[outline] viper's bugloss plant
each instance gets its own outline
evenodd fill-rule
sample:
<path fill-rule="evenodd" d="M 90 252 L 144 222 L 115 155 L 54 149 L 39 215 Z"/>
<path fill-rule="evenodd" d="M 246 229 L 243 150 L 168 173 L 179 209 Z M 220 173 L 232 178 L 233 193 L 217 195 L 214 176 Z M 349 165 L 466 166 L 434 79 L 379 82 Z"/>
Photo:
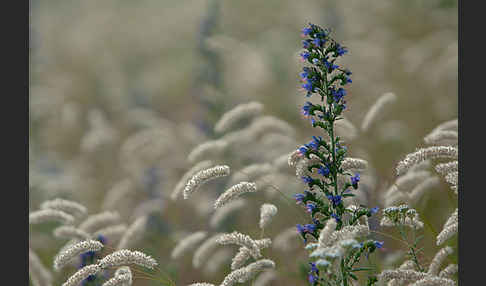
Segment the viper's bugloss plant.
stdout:
<path fill-rule="evenodd" d="M 302 30 L 303 42 L 303 51 L 300 55 L 305 65 L 301 74 L 302 85 L 307 97 L 319 96 L 320 101 L 319 105 L 307 101 L 302 108 L 302 112 L 311 122 L 313 127 L 322 129 L 327 136 L 327 140 L 320 136 L 313 136 L 310 142 L 299 148 L 300 155 L 309 160 L 305 168 L 306 175 L 300 177 L 310 189 L 294 195 L 297 203 L 305 207 L 311 218 L 311 223 L 297 225 L 297 230 L 307 244 L 306 249 L 318 248 L 310 256 L 314 258 L 320 258 L 315 262 L 310 262 L 310 269 L 308 279 L 310 285 L 350 285 L 350 279 L 358 280 L 356 272 L 370 269 L 356 266 L 363 254 L 367 256 L 378 248 L 382 248 L 382 242 L 367 240 L 360 243 L 354 239 L 357 234 L 361 233 L 358 229 L 360 218 L 365 217 L 366 228 L 369 233 L 367 218 L 373 215 L 379 209 L 375 208 L 370 209 L 364 206 L 345 207 L 343 198 L 356 196 L 352 193 L 357 190 L 361 175 L 350 173 L 341 166 L 346 157 L 347 149 L 339 136 L 335 136 L 335 122 L 342 119 L 341 115 L 346 108 L 345 97 L 347 93 L 345 87 L 351 83 L 351 71 L 338 65 L 337 60 L 348 52 L 346 48 L 334 40 L 331 36 L 331 30 L 322 28 L 317 25 L 310 24 Z M 333 271 L 326 271 L 333 262 L 337 264 L 340 274 Z M 373 285 L 376 281 L 375 277 L 371 275 L 368 279 L 368 285 Z M 319 240 L 319 243 L 308 243 L 309 236 Z M 332 226 L 326 227 L 330 220 L 335 220 Z M 338 248 L 329 247 L 334 244 L 339 244 Z M 329 244 L 324 244 L 325 239 Z"/>

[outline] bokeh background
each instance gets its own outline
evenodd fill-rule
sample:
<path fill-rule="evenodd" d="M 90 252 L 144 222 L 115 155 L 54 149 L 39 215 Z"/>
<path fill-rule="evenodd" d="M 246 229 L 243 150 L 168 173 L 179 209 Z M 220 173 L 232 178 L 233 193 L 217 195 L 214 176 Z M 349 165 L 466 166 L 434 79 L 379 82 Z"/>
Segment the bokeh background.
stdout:
<path fill-rule="evenodd" d="M 405 155 L 424 145 L 423 137 L 441 122 L 458 118 L 458 17 L 457 0 L 340 1 L 232 1 L 212 0 L 172 1 L 141 0 L 71 1 L 45 0 L 30 2 L 30 49 L 29 208 L 35 211 L 43 200 L 59 197 L 75 200 L 87 206 L 92 214 L 109 209 L 117 210 L 128 223 L 140 214 L 151 215 L 144 239 L 136 247 L 156 257 L 162 268 L 181 286 L 197 281 L 219 282 L 229 271 L 229 258 L 209 270 L 193 269 L 190 253 L 177 260 L 170 259 L 170 253 L 178 240 L 191 232 L 207 228 L 211 198 L 202 194 L 193 201 L 171 201 L 169 196 L 180 178 L 193 165 L 186 157 L 197 144 L 219 137 L 213 131 L 214 124 L 224 112 L 241 103 L 257 100 L 265 105 L 265 113 L 285 121 L 295 129 L 292 140 L 268 139 L 265 144 L 278 145 L 283 154 L 308 141 L 315 132 L 299 112 L 306 99 L 299 82 L 301 40 L 300 30 L 309 22 L 334 29 L 334 37 L 350 50 L 341 63 L 353 72 L 353 82 L 348 90 L 346 117 L 358 127 L 370 106 L 385 92 L 394 92 L 398 99 L 370 129 L 347 144 L 352 155 L 365 156 L 372 166 L 374 180 L 366 197 L 370 206 L 381 205 L 380 195 L 395 179 L 394 166 Z M 432 190 L 417 208 L 432 228 L 424 228 L 425 261 L 436 252 L 434 231 L 439 231 L 448 215 L 455 209 L 457 202 L 443 181 L 440 186 Z M 306 255 L 301 246 L 289 253 L 268 251 L 267 256 L 276 261 L 279 278 L 270 285 L 306 285 L 300 269 L 306 263 Z M 51 265 L 53 256 L 66 241 L 52 239 L 52 225 L 31 227 L 30 244 L 46 265 Z M 234 214 L 218 231 L 238 230 L 258 234 L 258 207 L 263 200 L 251 196 L 257 203 Z M 254 144 L 225 160 L 233 169 L 276 157 L 258 144 Z M 278 218 L 267 233 L 271 238 L 299 221 L 293 206 L 275 197 L 265 198 L 279 206 Z M 401 245 L 382 237 L 388 245 L 375 260 L 389 258 Z M 115 188 L 128 190 L 121 201 L 108 201 L 107 194 Z M 287 194 L 302 192 L 304 185 L 287 184 Z M 220 193 L 225 185 L 212 184 L 207 192 Z M 138 279 L 134 285 L 161 285 L 153 281 Z M 59 284 L 74 270 L 55 276 Z"/>

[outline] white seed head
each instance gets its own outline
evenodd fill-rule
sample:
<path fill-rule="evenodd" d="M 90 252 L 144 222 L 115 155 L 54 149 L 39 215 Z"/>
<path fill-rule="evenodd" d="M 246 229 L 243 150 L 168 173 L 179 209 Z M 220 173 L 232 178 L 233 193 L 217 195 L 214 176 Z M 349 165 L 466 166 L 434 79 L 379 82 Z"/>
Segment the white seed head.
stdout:
<path fill-rule="evenodd" d="M 449 173 L 445 176 L 446 183 L 447 182 L 453 186 L 457 186 L 458 184 L 458 171 L 454 171 Z"/>
<path fill-rule="evenodd" d="M 95 275 L 102 270 L 100 266 L 96 264 L 92 264 L 84 267 L 79 270 L 70 277 L 68 279 L 62 286 L 78 286 L 80 283 L 91 275 Z"/>
<path fill-rule="evenodd" d="M 452 223 L 446 227 L 437 235 L 436 239 L 437 245 L 441 245 L 442 244 L 446 241 L 454 236 L 458 231 L 458 223 Z"/>
<path fill-rule="evenodd" d="M 458 271 L 458 265 L 456 264 L 450 264 L 439 273 L 439 277 L 446 278 L 452 278 Z"/>
<path fill-rule="evenodd" d="M 216 242 L 222 245 L 234 244 L 248 248 L 250 251 L 251 256 L 255 259 L 257 259 L 261 257 L 260 249 L 259 248 L 255 241 L 252 239 L 247 235 L 235 231 L 227 234 L 223 234 L 216 239 Z"/>
<path fill-rule="evenodd" d="M 237 105 L 236 107 L 222 115 L 220 119 L 215 125 L 214 131 L 218 133 L 222 133 L 229 130 L 242 120 L 246 119 L 250 119 L 261 114 L 263 110 L 263 105 L 258 102 L 249 102 L 249 103 Z"/>
<path fill-rule="evenodd" d="M 91 237 L 90 234 L 73 226 L 59 226 L 61 227 L 57 227 L 54 231 L 54 236 L 61 238 L 76 239 L 83 240 L 87 240 Z"/>
<path fill-rule="evenodd" d="M 384 94 L 378 98 L 376 102 L 371 106 L 364 118 L 361 127 L 361 131 L 365 132 L 373 125 L 384 112 L 384 110 L 397 100 L 397 96 L 393 93 L 389 92 Z"/>
<path fill-rule="evenodd" d="M 234 270 L 242 267 L 251 256 L 251 250 L 246 247 L 240 247 L 240 248 L 237 254 L 233 257 L 231 265 L 231 269 Z M 255 242 L 260 250 L 268 247 L 272 244 L 271 239 L 265 238 L 267 239 L 256 240 Z"/>
<path fill-rule="evenodd" d="M 207 232 L 203 231 L 198 231 L 188 236 L 183 239 L 176 245 L 171 254 L 171 259 L 176 259 L 180 257 L 185 253 L 191 250 L 197 246 L 197 244 L 201 242 L 207 236 Z"/>
<path fill-rule="evenodd" d="M 456 160 L 457 161 L 453 161 L 446 163 L 441 163 L 436 165 L 435 170 L 442 175 L 445 175 L 452 172 L 458 171 L 458 161 Z"/>
<path fill-rule="evenodd" d="M 132 273 L 129 267 L 125 266 L 121 266 L 123 267 L 118 268 L 115 273 L 113 277 L 101 285 L 104 286 L 128 286 L 132 285 Z"/>
<path fill-rule="evenodd" d="M 404 270 L 401 269 L 397 270 L 383 270 L 379 276 L 379 281 L 387 281 L 393 279 L 408 282 L 419 280 L 425 278 L 429 276 L 429 274 L 412 270 Z"/>
<path fill-rule="evenodd" d="M 205 160 L 198 163 L 185 173 L 175 187 L 173 192 L 172 192 L 170 197 L 172 200 L 176 200 L 181 192 L 183 191 L 185 186 L 191 177 L 198 172 L 204 169 L 206 169 L 212 166 L 213 162 L 209 160 Z"/>
<path fill-rule="evenodd" d="M 148 216 L 143 216 L 138 218 L 128 227 L 128 228 L 125 233 L 121 238 L 117 247 L 117 249 L 122 249 L 131 247 L 131 246 L 136 244 L 143 236 L 145 232 L 148 219 Z"/>
<path fill-rule="evenodd" d="M 425 138 L 424 136 L 424 141 L 426 144 L 433 145 L 431 144 L 438 145 L 436 144 L 443 145 L 450 145 L 450 143 L 454 143 L 457 144 L 458 137 L 458 133 L 457 131 L 449 130 L 441 130 L 428 134 Z"/>
<path fill-rule="evenodd" d="M 139 251 L 134 251 L 123 249 L 112 253 L 104 257 L 103 259 L 99 260 L 98 264 L 102 269 L 106 269 L 111 267 L 126 266 L 133 264 L 148 268 L 149 269 L 154 269 L 158 264 L 156 260 L 149 256 Z"/>
<path fill-rule="evenodd" d="M 187 183 L 183 191 L 184 199 L 188 199 L 190 195 L 196 191 L 202 185 L 206 183 L 211 180 L 221 177 L 227 176 L 230 174 L 230 170 L 229 166 L 225 165 L 219 165 L 217 166 L 199 171 L 193 176 L 191 178 Z"/>
<path fill-rule="evenodd" d="M 107 242 L 111 244 L 120 240 L 123 235 L 127 230 L 127 225 L 125 224 L 119 224 L 117 225 L 109 226 L 101 229 L 95 232 L 92 236 L 92 237 L 96 238 L 100 235 L 102 235 L 105 239 L 106 237 Z"/>
<path fill-rule="evenodd" d="M 66 213 L 70 214 L 76 217 L 81 217 L 85 215 L 86 215 L 87 211 L 86 207 L 76 202 L 71 201 L 58 198 L 57 199 L 46 201 L 41 204 L 40 208 L 43 209 L 52 209 L 62 211 Z"/>
<path fill-rule="evenodd" d="M 44 210 L 40 210 L 29 213 L 29 225 L 36 224 L 38 224 L 46 222 L 59 222 L 63 224 L 72 224 L 74 221 L 74 217 L 71 215 L 65 212 L 59 210 L 49 209 L 42 209 Z"/>
<path fill-rule="evenodd" d="M 447 246 L 439 250 L 435 256 L 434 257 L 429 266 L 428 271 L 427 273 L 431 275 L 437 276 L 440 268 L 447 256 L 453 253 L 453 249 L 452 248 Z"/>
<path fill-rule="evenodd" d="M 275 268 L 275 263 L 268 259 L 261 259 L 243 268 L 238 269 L 233 271 L 229 274 L 228 274 L 220 285 L 221 286 L 229 286 L 233 285 L 237 283 L 243 283 L 251 279 L 258 273 L 266 269 Z"/>
<path fill-rule="evenodd" d="M 337 224 L 335 220 L 333 219 L 329 219 L 326 224 L 322 231 L 320 232 L 318 241 L 320 245 L 325 246 L 326 244 L 327 246 L 330 239 L 331 234 L 335 231 Z"/>
<path fill-rule="evenodd" d="M 92 251 L 95 252 L 100 250 L 103 248 L 103 244 L 101 242 L 93 240 L 86 240 L 74 244 L 63 250 L 57 254 L 54 260 L 54 269 L 58 271 L 62 268 L 72 259 L 80 254 Z"/>
<path fill-rule="evenodd" d="M 89 216 L 80 224 L 78 228 L 85 231 L 89 233 L 92 233 L 100 229 L 113 224 L 119 222 L 120 219 L 120 215 L 116 212 L 107 211 L 100 213 Z"/>
<path fill-rule="evenodd" d="M 411 286 L 455 286 L 456 282 L 453 280 L 445 278 L 430 276 L 423 278 L 412 284 L 409 285 Z"/>
<path fill-rule="evenodd" d="M 29 274 L 33 285 L 36 286 L 52 286 L 52 284 L 53 280 L 52 275 L 48 269 L 44 266 L 39 258 L 33 250 L 29 248 Z"/>
<path fill-rule="evenodd" d="M 367 161 L 362 159 L 356 158 L 346 157 L 342 162 L 341 166 L 343 170 L 364 170 L 368 168 L 368 163 Z"/>
<path fill-rule="evenodd" d="M 271 221 L 273 217 L 277 214 L 278 210 L 276 206 L 272 204 L 264 204 L 261 206 L 260 213 L 260 220 L 259 225 L 261 229 L 264 229 Z"/>
<path fill-rule="evenodd" d="M 227 141 L 222 139 L 207 141 L 197 146 L 189 153 L 188 157 L 188 161 L 192 163 L 202 160 L 206 158 L 217 157 L 221 155 L 226 149 L 229 145 Z"/>
<path fill-rule="evenodd" d="M 215 200 L 214 208 L 217 209 L 234 200 L 240 196 L 240 195 L 251 192 L 255 192 L 257 191 L 256 184 L 252 182 L 241 182 L 233 186 L 220 195 L 216 201 Z"/>
<path fill-rule="evenodd" d="M 457 159 L 458 155 L 458 149 L 454 147 L 448 146 L 431 146 L 433 147 L 422 148 L 413 153 L 408 154 L 403 160 L 398 163 L 396 170 L 397 175 L 400 175 L 404 173 L 412 166 L 428 159 L 441 158 L 448 158 Z"/>
<path fill-rule="evenodd" d="M 210 283 L 206 283 L 202 282 L 204 283 L 193 283 L 188 286 L 215 286 L 215 285 Z"/>

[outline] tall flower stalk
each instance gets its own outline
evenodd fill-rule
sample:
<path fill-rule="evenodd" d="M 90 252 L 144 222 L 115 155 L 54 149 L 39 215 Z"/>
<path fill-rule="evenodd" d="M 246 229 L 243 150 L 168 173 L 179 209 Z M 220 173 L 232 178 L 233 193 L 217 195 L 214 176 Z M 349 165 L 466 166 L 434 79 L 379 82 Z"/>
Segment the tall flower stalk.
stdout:
<path fill-rule="evenodd" d="M 307 97 L 318 96 L 320 103 L 316 104 L 307 101 L 302 108 L 302 112 L 311 122 L 313 127 L 322 129 L 327 136 L 313 136 L 310 142 L 299 148 L 300 155 L 308 161 L 303 170 L 304 174 L 301 178 L 310 189 L 294 195 L 298 204 L 302 204 L 310 215 L 312 222 L 304 225 L 298 224 L 297 229 L 306 244 L 309 236 L 319 240 L 319 244 L 308 244 L 306 249 L 320 248 L 313 257 L 330 257 L 322 254 L 331 248 L 322 246 L 320 234 L 329 220 L 335 220 L 335 232 L 351 230 L 358 225 L 361 217 L 370 217 L 373 213 L 377 212 L 377 208 L 368 209 L 366 206 L 344 207 L 343 198 L 356 196 L 352 190 L 357 190 L 360 179 L 360 174 L 351 174 L 342 168 L 343 161 L 346 157 L 347 150 L 339 136 L 335 136 L 334 129 L 336 121 L 341 120 L 341 114 L 346 108 L 346 103 L 344 99 L 347 93 L 345 87 L 352 82 L 350 76 L 352 72 L 337 65 L 337 60 L 347 53 L 347 49 L 331 38 L 329 29 L 324 29 L 314 24 L 310 24 L 302 30 L 304 51 L 300 55 L 306 64 L 300 76 L 303 80 L 302 87 L 305 91 Z M 322 259 L 310 263 L 311 267 L 308 278 L 310 285 L 350 285 L 350 279 L 358 280 L 355 272 L 370 269 L 363 267 L 355 267 L 363 254 L 367 255 L 383 245 L 379 241 L 367 240 L 360 243 L 351 236 L 347 243 L 351 242 L 350 247 L 339 247 L 337 259 L 335 253 L 332 262 Z M 324 271 L 333 263 L 337 263 L 339 271 Z M 368 285 L 374 284 L 377 279 L 369 276 Z"/>

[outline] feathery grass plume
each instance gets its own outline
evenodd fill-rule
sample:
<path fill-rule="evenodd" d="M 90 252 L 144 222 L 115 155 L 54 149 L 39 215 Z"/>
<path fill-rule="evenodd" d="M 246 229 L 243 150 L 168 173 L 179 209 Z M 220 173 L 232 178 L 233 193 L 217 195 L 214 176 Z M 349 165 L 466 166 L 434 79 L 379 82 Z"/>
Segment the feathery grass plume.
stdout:
<path fill-rule="evenodd" d="M 224 263 L 225 265 L 227 261 L 231 259 L 232 255 L 232 251 L 228 249 L 220 249 L 217 251 L 209 258 L 203 271 L 207 274 L 213 274 L 217 272 Z"/>
<path fill-rule="evenodd" d="M 68 279 L 62 286 L 77 286 L 84 280 L 89 277 L 89 276 L 98 274 L 102 269 L 98 264 L 92 264 L 83 267 L 71 276 Z"/>
<path fill-rule="evenodd" d="M 443 244 L 446 241 L 452 237 L 456 234 L 457 234 L 458 228 L 458 224 L 457 217 L 456 215 L 455 221 L 450 222 L 450 223 L 445 225 L 442 231 L 437 235 L 436 240 L 436 244 L 439 245 Z"/>
<path fill-rule="evenodd" d="M 424 148 L 419 149 L 415 152 L 406 155 L 405 159 L 404 159 L 398 163 L 396 170 L 397 175 L 400 175 L 406 172 L 410 167 L 423 161 L 428 159 L 441 158 L 449 158 L 456 159 L 458 155 L 458 149 L 454 147 L 448 146 L 434 146 L 430 147 Z"/>
<path fill-rule="evenodd" d="M 442 123 L 440 124 L 429 133 L 431 134 L 440 131 L 446 130 L 457 129 L 458 129 L 458 119 L 454 119 Z"/>
<path fill-rule="evenodd" d="M 407 260 L 403 262 L 398 269 L 401 270 L 414 270 L 415 266 L 415 263 L 411 260 Z M 388 283 L 387 286 L 399 286 L 403 284 L 399 282 L 399 281 L 395 279 L 391 279 Z"/>
<path fill-rule="evenodd" d="M 453 253 L 453 249 L 451 247 L 447 246 L 439 250 L 435 256 L 434 257 L 429 266 L 428 271 L 427 273 L 434 276 L 437 276 L 439 272 L 441 266 L 447 256 Z"/>
<path fill-rule="evenodd" d="M 439 178 L 434 176 L 427 179 L 422 182 L 415 187 L 411 192 L 409 196 L 410 200 L 410 204 L 415 205 L 416 205 L 423 196 L 425 192 L 439 185 L 441 183 L 440 182 Z"/>
<path fill-rule="evenodd" d="M 309 159 L 305 158 L 301 160 L 297 163 L 295 167 L 296 175 L 297 178 L 300 179 L 303 177 L 311 175 L 312 173 L 313 172 L 309 171 L 309 167 L 313 165 L 318 164 L 321 162 L 319 157 L 313 154 L 312 154 Z"/>
<path fill-rule="evenodd" d="M 439 273 L 439 277 L 446 278 L 452 278 L 458 271 L 458 265 L 456 264 L 450 264 Z"/>
<path fill-rule="evenodd" d="M 129 247 L 137 243 L 143 236 L 144 235 L 148 219 L 148 216 L 144 216 L 137 218 L 128 228 L 124 234 L 121 238 L 117 247 L 117 249 L 124 249 Z"/>
<path fill-rule="evenodd" d="M 355 126 L 352 122 L 347 119 L 343 117 L 335 122 L 336 132 L 339 136 L 344 138 L 346 140 L 353 140 L 358 137 L 359 133 L 358 129 Z"/>
<path fill-rule="evenodd" d="M 59 222 L 63 224 L 71 224 L 75 221 L 73 216 L 69 214 L 59 210 L 49 209 L 42 209 L 44 210 L 40 210 L 29 213 L 29 225 L 38 224 L 46 222 L 53 222 L 51 221 Z"/>
<path fill-rule="evenodd" d="M 234 244 L 248 248 L 250 251 L 250 255 L 255 259 L 257 259 L 261 257 L 260 249 L 259 249 L 258 245 L 252 238 L 247 235 L 234 231 L 235 232 L 223 234 L 216 239 L 216 242 L 222 245 Z"/>
<path fill-rule="evenodd" d="M 361 131 L 365 132 L 377 121 L 379 116 L 383 113 L 383 111 L 396 101 L 397 97 L 394 93 L 388 92 L 379 97 L 376 102 L 372 105 L 366 114 L 364 118 L 361 127 Z"/>
<path fill-rule="evenodd" d="M 226 218 L 232 213 L 241 209 L 246 205 L 246 201 L 242 199 L 238 199 L 231 202 L 227 204 L 220 208 L 216 209 L 210 220 L 210 227 L 215 228 L 219 227 L 219 226 L 224 220 Z"/>
<path fill-rule="evenodd" d="M 423 278 L 412 284 L 409 285 L 411 286 L 452 286 L 456 285 L 455 281 L 450 279 L 438 277 L 429 276 L 424 278 Z"/>
<path fill-rule="evenodd" d="M 231 187 L 218 197 L 219 198 L 215 201 L 214 208 L 217 209 L 234 200 L 240 196 L 240 195 L 251 192 L 255 192 L 257 191 L 256 184 L 252 182 L 241 182 Z"/>
<path fill-rule="evenodd" d="M 179 241 L 179 242 L 174 248 L 171 254 L 171 258 L 173 259 L 177 259 L 178 258 L 188 251 L 189 251 L 196 247 L 196 245 L 202 241 L 207 236 L 207 232 L 203 231 L 198 231 L 186 237 Z"/>
<path fill-rule="evenodd" d="M 42 209 L 52 209 L 62 211 L 66 213 L 70 214 L 76 217 L 81 217 L 87 214 L 87 208 L 80 204 L 76 202 L 71 201 L 58 198 L 56 198 L 56 199 L 43 202 L 40 207 Z"/>
<path fill-rule="evenodd" d="M 216 240 L 222 235 L 221 233 L 217 233 L 209 238 L 202 244 L 197 248 L 193 256 L 192 265 L 193 263 L 194 268 L 199 268 L 207 259 L 212 252 L 217 248 L 219 244 Z"/>
<path fill-rule="evenodd" d="M 290 167 L 295 167 L 298 162 L 302 159 L 304 158 L 300 152 L 299 150 L 294 150 L 296 151 L 291 152 L 288 156 L 287 162 Z"/>
<path fill-rule="evenodd" d="M 379 276 L 379 281 L 388 281 L 394 279 L 405 282 L 410 282 L 422 279 L 430 276 L 429 274 L 412 270 L 404 269 L 401 269 L 397 270 L 383 270 Z"/>
<path fill-rule="evenodd" d="M 426 171 L 430 169 L 431 168 L 431 164 L 430 160 L 425 160 L 411 167 L 408 172 L 413 172 Z"/>
<path fill-rule="evenodd" d="M 94 240 L 86 240 L 74 244 L 67 248 L 59 252 L 56 256 L 54 260 L 54 269 L 58 271 L 62 268 L 73 258 L 83 253 L 90 252 L 90 251 L 95 252 L 100 250 L 103 248 L 103 244 L 101 242 Z"/>
<path fill-rule="evenodd" d="M 31 281 L 33 286 L 51 286 L 53 280 L 52 275 L 48 269 L 44 266 L 39 258 L 33 250 L 29 248 L 29 273 Z"/>
<path fill-rule="evenodd" d="M 215 125 L 214 129 L 216 133 L 221 133 L 225 132 L 229 130 L 236 125 L 241 121 L 246 119 L 250 119 L 257 116 L 261 114 L 263 110 L 263 104 L 256 102 L 248 102 L 250 103 L 236 105 L 236 107 L 227 112 L 222 115 L 220 119 Z"/>
<path fill-rule="evenodd" d="M 445 175 L 449 173 L 454 172 L 458 170 L 458 161 L 456 160 L 457 161 L 453 161 L 446 163 L 442 163 L 438 164 L 435 166 L 435 170 L 442 175 Z"/>
<path fill-rule="evenodd" d="M 123 179 L 111 187 L 107 192 L 104 198 L 102 205 L 102 210 L 112 210 L 116 209 L 119 203 L 132 193 L 136 192 L 136 186 L 133 180 L 129 179 Z"/>
<path fill-rule="evenodd" d="M 320 246 L 329 247 L 336 243 L 340 241 L 351 239 L 358 237 L 364 237 L 369 235 L 369 227 L 366 225 L 361 225 L 353 225 L 345 226 L 339 230 L 333 232 L 324 240 L 325 236 L 320 242 Z"/>
<path fill-rule="evenodd" d="M 55 236 L 59 238 L 78 239 L 83 240 L 87 240 L 91 237 L 88 233 L 73 226 L 59 226 L 61 227 L 57 227 L 54 231 L 54 236 Z"/>
<path fill-rule="evenodd" d="M 320 245 L 325 245 L 328 240 L 329 242 L 331 234 L 335 231 L 337 224 L 335 220 L 332 219 L 327 221 L 325 226 L 321 232 L 320 232 L 318 241 Z"/>
<path fill-rule="evenodd" d="M 225 277 L 223 281 L 219 286 L 229 286 L 233 285 L 237 283 L 244 283 L 252 278 L 258 273 L 266 269 L 275 267 L 275 263 L 268 259 L 262 259 L 248 265 L 248 266 L 233 271 Z"/>
<path fill-rule="evenodd" d="M 273 244 L 273 248 L 278 249 L 284 251 L 289 251 L 295 248 L 297 245 L 299 234 L 296 229 L 295 227 L 289 227 L 276 236 L 275 236 Z"/>
<path fill-rule="evenodd" d="M 103 269 L 106 269 L 111 267 L 126 266 L 133 264 L 148 268 L 149 269 L 154 269 L 158 264 L 156 260 L 149 256 L 139 251 L 134 251 L 123 249 L 114 252 L 106 256 L 102 259 L 98 261 L 98 265 Z"/>
<path fill-rule="evenodd" d="M 114 277 L 113 277 L 101 285 L 104 286 L 128 286 L 132 285 L 132 273 L 129 267 L 127 266 L 123 266 L 119 268 L 115 271 Z"/>
<path fill-rule="evenodd" d="M 214 179 L 221 177 L 228 176 L 230 173 L 230 167 L 226 165 L 220 165 L 199 171 L 194 175 L 191 178 L 187 183 L 183 191 L 184 199 L 188 199 L 191 194 L 198 190 L 199 187 L 208 182 Z"/>
<path fill-rule="evenodd" d="M 447 175 L 445 177 L 446 182 L 454 186 L 457 186 L 458 182 L 458 171 L 452 171 L 454 172 L 447 173 Z"/>
<path fill-rule="evenodd" d="M 179 195 L 184 189 L 187 183 L 193 175 L 202 170 L 211 167 L 213 164 L 213 162 L 209 160 L 205 160 L 200 162 L 195 165 L 183 175 L 179 182 L 178 182 L 170 196 L 171 200 L 176 200 L 179 196 Z"/>
<path fill-rule="evenodd" d="M 116 212 L 109 211 L 105 211 L 100 213 L 88 216 L 78 227 L 80 229 L 85 231 L 89 233 L 92 233 L 100 229 L 113 224 L 119 222 L 120 218 L 120 215 Z"/>
<path fill-rule="evenodd" d="M 253 164 L 245 167 L 238 171 L 237 170 L 230 179 L 229 184 L 235 184 L 242 181 L 252 181 L 258 178 L 259 177 L 269 173 L 273 171 L 273 168 L 271 164 L 265 163 L 261 163 L 263 164 L 257 163 L 259 164 Z"/>
<path fill-rule="evenodd" d="M 207 141 L 197 146 L 189 153 L 188 157 L 188 161 L 192 163 L 211 157 L 216 157 L 220 155 L 225 151 L 229 144 L 226 140 L 220 139 L 215 140 Z"/>
<path fill-rule="evenodd" d="M 456 146 L 458 138 L 458 133 L 457 131 L 447 130 L 440 130 L 435 132 L 431 133 L 424 137 L 424 142 L 431 145 L 433 144 L 437 145 L 437 144 L 441 145 L 449 143 L 455 143 Z"/>
<path fill-rule="evenodd" d="M 260 218 L 259 225 L 261 229 L 264 229 L 271 221 L 274 215 L 275 216 L 277 214 L 278 210 L 276 206 L 275 205 L 266 203 L 267 204 L 262 204 L 260 211 Z"/>
<path fill-rule="evenodd" d="M 364 170 L 368 168 L 368 163 L 367 161 L 362 159 L 348 157 L 343 159 L 342 164 L 341 166 L 343 170 Z"/>
<path fill-rule="evenodd" d="M 295 132 L 293 127 L 288 124 L 288 123 L 273 116 L 262 116 L 257 118 L 252 122 L 248 128 L 248 133 L 249 137 L 243 140 L 254 140 L 258 139 L 262 136 L 271 133 L 278 133 L 283 134 L 289 136 L 293 136 Z"/>
<path fill-rule="evenodd" d="M 188 286 L 216 286 L 216 285 L 209 283 L 193 283 Z"/>
<path fill-rule="evenodd" d="M 264 286 L 268 285 L 271 281 L 273 281 L 277 279 L 277 272 L 274 270 L 268 270 L 259 275 L 252 285 L 257 286 Z"/>
<path fill-rule="evenodd" d="M 408 203 L 411 199 L 410 194 L 414 188 L 418 186 L 422 182 L 428 179 L 431 175 L 430 171 L 420 170 L 412 171 L 412 169 L 404 175 L 398 178 L 395 182 L 384 194 L 385 206 L 391 206 L 400 202 L 404 203 Z"/>
<path fill-rule="evenodd" d="M 101 229 L 95 232 L 92 237 L 97 237 L 101 235 L 106 238 L 109 243 L 119 241 L 126 231 L 128 226 L 125 224 L 119 224 L 117 225 L 109 226 Z"/>
<path fill-rule="evenodd" d="M 237 254 L 233 257 L 231 265 L 231 269 L 234 270 L 242 267 L 251 256 L 251 250 L 246 247 L 240 247 L 240 248 Z M 255 242 L 260 250 L 264 248 L 265 248 L 269 247 L 272 243 L 271 239 L 267 238 L 259 240 L 255 240 Z"/>

